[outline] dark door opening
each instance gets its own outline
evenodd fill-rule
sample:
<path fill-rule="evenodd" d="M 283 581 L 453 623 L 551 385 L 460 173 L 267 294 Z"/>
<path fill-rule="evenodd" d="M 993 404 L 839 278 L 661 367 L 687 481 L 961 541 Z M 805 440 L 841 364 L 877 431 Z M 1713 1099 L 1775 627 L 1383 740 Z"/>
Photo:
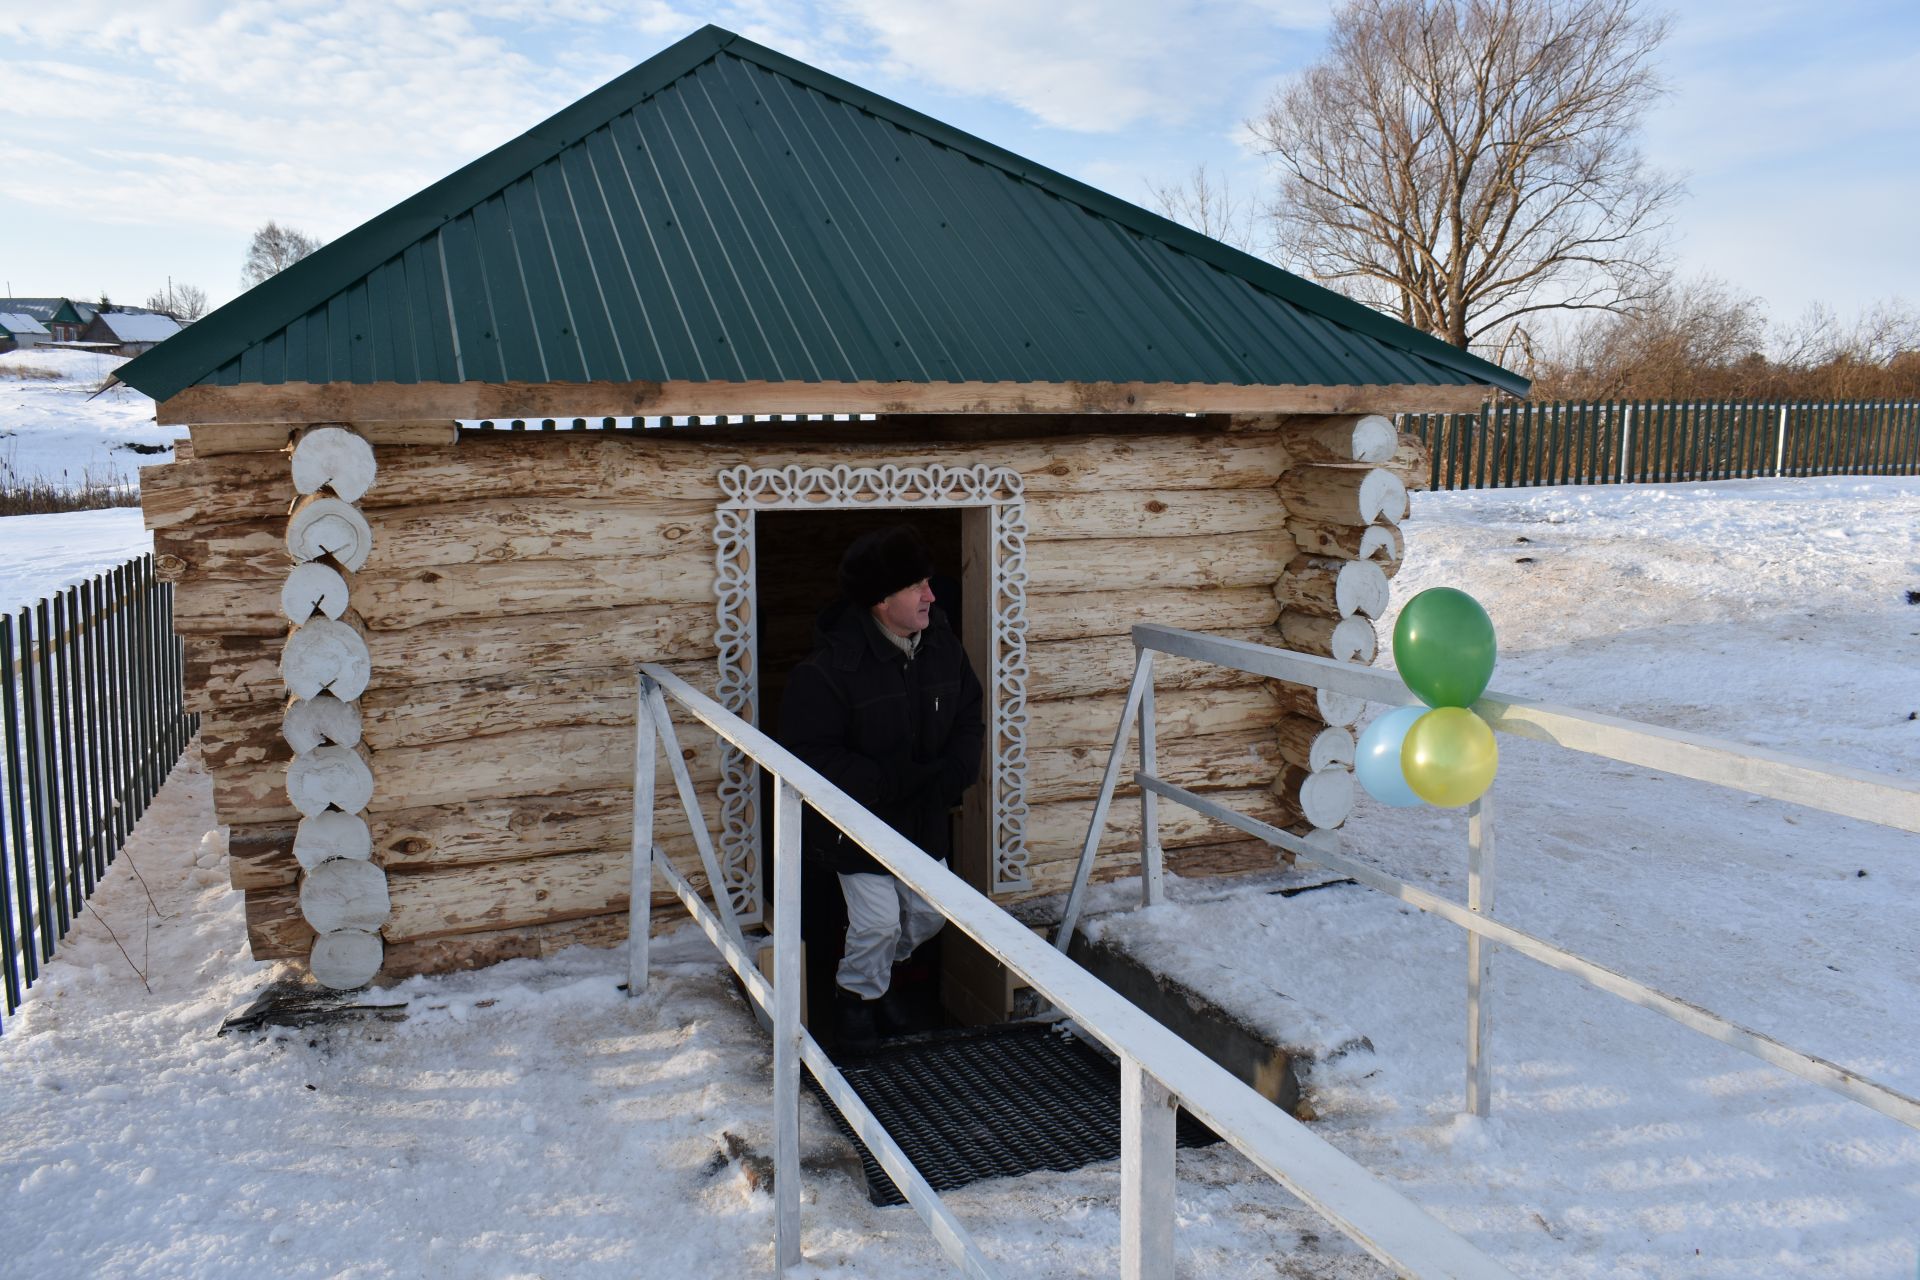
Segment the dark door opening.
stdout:
<path fill-rule="evenodd" d="M 985 688 L 989 675 L 987 653 L 974 651 L 980 627 L 966 628 L 970 608 L 983 620 L 990 609 L 986 566 L 962 562 L 968 535 L 988 512 L 945 508 L 873 510 L 769 511 L 755 514 L 755 587 L 754 608 L 760 724 L 776 735 L 789 672 L 813 651 L 817 617 L 840 597 L 836 573 L 842 552 L 855 538 L 872 529 L 904 523 L 915 527 L 932 550 L 936 567 L 932 582 L 937 604 L 968 648 L 969 657 Z M 807 1002 L 810 1030 L 823 1039 L 831 1034 L 835 978 L 846 925 L 844 898 L 832 870 L 809 863 L 803 875 L 802 925 L 807 957 Z M 920 949 L 899 975 L 902 998 L 934 1025 L 946 1020 L 940 996 L 943 931 Z M 953 863 L 956 870 L 990 864 L 987 826 L 971 821 L 957 825 Z M 772 831 L 770 817 L 761 824 L 763 883 L 771 884 Z M 762 776 L 761 814 L 772 814 L 772 779 Z"/>

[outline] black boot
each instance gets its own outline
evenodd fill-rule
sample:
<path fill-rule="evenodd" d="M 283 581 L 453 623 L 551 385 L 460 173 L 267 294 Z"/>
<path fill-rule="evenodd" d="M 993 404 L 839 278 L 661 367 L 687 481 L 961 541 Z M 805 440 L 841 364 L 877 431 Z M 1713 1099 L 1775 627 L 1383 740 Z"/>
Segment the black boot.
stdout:
<path fill-rule="evenodd" d="M 837 1044 L 842 1048 L 858 1050 L 872 1048 L 881 1038 L 876 1016 L 877 1001 L 870 1001 L 844 988 L 836 987 L 835 1033 Z"/>

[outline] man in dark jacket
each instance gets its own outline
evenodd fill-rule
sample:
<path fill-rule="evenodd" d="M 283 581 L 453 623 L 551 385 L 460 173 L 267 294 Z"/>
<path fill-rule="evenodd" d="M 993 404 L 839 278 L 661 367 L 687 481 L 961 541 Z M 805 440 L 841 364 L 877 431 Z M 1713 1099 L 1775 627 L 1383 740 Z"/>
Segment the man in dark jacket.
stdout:
<path fill-rule="evenodd" d="M 910 526 L 896 526 L 862 535 L 847 550 L 840 564 L 841 599 L 820 615 L 814 653 L 790 674 L 780 718 L 780 738 L 789 749 L 931 857 L 945 860 L 951 851 L 950 811 L 978 775 L 984 734 L 981 688 L 957 639 L 933 601 L 931 554 Z M 836 976 L 838 1021 L 842 1041 L 872 1040 L 877 1034 L 876 1004 L 889 990 L 893 968 L 941 928 L 944 918 L 840 831 L 808 809 L 802 838 L 807 858 L 825 860 L 837 874 L 849 912 L 846 948 Z"/>

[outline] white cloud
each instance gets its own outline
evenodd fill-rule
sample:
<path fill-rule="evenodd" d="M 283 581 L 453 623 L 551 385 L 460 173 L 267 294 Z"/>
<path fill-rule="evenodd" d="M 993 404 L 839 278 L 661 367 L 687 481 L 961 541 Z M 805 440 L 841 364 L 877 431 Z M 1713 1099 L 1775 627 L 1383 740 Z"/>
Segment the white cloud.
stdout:
<path fill-rule="evenodd" d="M 1086 132 L 1113 132 L 1148 123 L 1185 123 L 1217 114 L 1247 75 L 1277 60 L 1288 33 L 1325 24 L 1324 7 L 1280 0 L 1060 0 L 1048 5 L 1025 0 L 973 0 L 963 5 L 944 0 L 834 0 L 837 9 L 869 29 L 884 51 L 884 67 L 898 79 L 929 81 L 949 91 L 1006 101 L 1057 128 Z"/>

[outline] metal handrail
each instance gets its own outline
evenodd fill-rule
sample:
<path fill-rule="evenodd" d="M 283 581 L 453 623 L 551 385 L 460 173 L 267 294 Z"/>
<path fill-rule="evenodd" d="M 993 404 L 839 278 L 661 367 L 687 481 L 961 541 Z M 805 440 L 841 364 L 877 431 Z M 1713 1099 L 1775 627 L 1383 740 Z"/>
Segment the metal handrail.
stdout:
<path fill-rule="evenodd" d="M 1169 1280 L 1173 1273 L 1174 1107 L 1184 1107 L 1276 1181 L 1401 1275 L 1419 1277 L 1508 1277 L 1510 1273 L 1058 951 L 940 863 L 929 857 L 772 739 L 657 664 L 640 666 L 629 989 L 644 991 L 652 874 L 662 875 L 774 1022 L 776 1268 L 799 1263 L 798 1070 L 803 1061 L 881 1160 L 951 1260 L 969 1276 L 993 1274 L 982 1255 L 799 1023 L 800 812 L 803 801 L 842 831 L 956 926 L 1119 1057 L 1122 1075 L 1122 1274 L 1130 1280 Z M 652 840 L 655 752 L 679 756 L 663 693 L 774 776 L 774 981 L 762 979 L 740 938 L 656 849 Z M 706 873 L 718 903 L 725 904 L 725 883 L 703 850 Z M 706 826 L 694 803 L 687 814 L 697 831 Z"/>
<path fill-rule="evenodd" d="M 1172 801 L 1449 921 L 1469 932 L 1467 1110 L 1485 1116 L 1490 1099 L 1489 1012 L 1485 991 L 1494 942 L 1803 1078 L 1919 1130 L 1920 1100 L 1825 1059 L 1798 1050 L 1551 943 L 1490 919 L 1493 891 L 1493 804 L 1490 794 L 1469 807 L 1469 891 L 1465 907 L 1343 855 L 1327 842 L 1299 837 L 1162 779 L 1155 774 L 1150 738 L 1143 738 L 1142 767 L 1131 775 L 1144 795 Z M 1498 731 L 1906 831 L 1920 833 L 1920 782 L 1497 693 L 1487 693 L 1473 707 Z M 1056 942 L 1063 948 L 1074 927 L 1126 742 L 1128 722 L 1137 707 L 1150 706 L 1152 657 L 1159 652 L 1324 690 L 1341 697 L 1402 706 L 1417 701 L 1396 676 L 1332 660 L 1155 624 L 1137 624 L 1132 630 L 1137 670 Z M 1157 840 L 1149 818 L 1143 837 L 1143 874 L 1150 900 Z"/>

